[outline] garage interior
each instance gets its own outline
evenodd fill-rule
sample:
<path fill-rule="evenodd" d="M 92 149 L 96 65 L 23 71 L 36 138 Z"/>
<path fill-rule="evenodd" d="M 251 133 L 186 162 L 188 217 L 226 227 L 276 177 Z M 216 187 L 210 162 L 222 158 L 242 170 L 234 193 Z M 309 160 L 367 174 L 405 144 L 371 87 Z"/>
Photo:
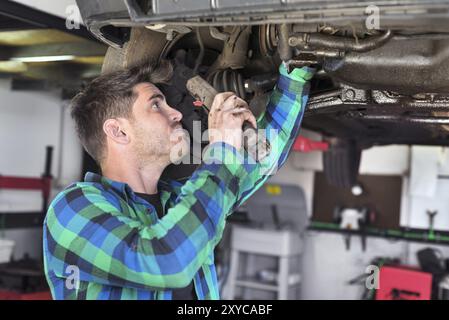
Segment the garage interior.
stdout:
<path fill-rule="evenodd" d="M 215 252 L 221 299 L 238 300 L 355 300 L 366 299 L 389 300 L 449 300 L 449 149 L 441 143 L 447 136 L 438 136 L 429 145 L 402 143 L 374 145 L 362 151 L 359 173 L 355 184 L 347 188 L 330 185 L 323 170 L 323 160 L 332 143 L 324 141 L 322 134 L 311 129 L 321 124 L 311 121 L 308 128 L 302 128 L 283 167 L 229 217 L 223 237 Z M 0 2 L 0 151 L 0 300 L 51 299 L 44 273 L 42 254 L 42 224 L 49 204 L 58 193 L 73 182 L 82 180 L 86 171 L 99 172 L 98 167 L 79 143 L 70 114 L 70 102 L 78 90 L 100 74 L 108 46 L 94 37 L 81 21 L 79 28 L 67 28 L 68 15 L 79 16 L 75 0 L 45 1 L 22 0 Z M 310 99 L 312 106 L 319 106 L 319 101 Z"/>

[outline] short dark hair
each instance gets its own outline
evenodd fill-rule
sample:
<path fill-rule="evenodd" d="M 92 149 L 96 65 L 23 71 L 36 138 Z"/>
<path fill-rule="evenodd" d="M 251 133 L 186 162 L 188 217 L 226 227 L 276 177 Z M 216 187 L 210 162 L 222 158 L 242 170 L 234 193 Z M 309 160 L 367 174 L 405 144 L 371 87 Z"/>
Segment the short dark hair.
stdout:
<path fill-rule="evenodd" d="M 121 70 L 99 76 L 91 82 L 72 99 L 71 106 L 71 115 L 74 120 L 77 133 L 85 150 L 100 164 L 104 157 L 105 141 L 105 134 L 103 130 L 103 125 L 106 120 L 111 118 L 122 117 L 129 118 L 132 114 L 132 106 L 137 97 L 134 89 L 139 83 L 148 82 L 155 84 L 161 83 L 165 83 L 171 78 L 173 69 L 170 63 L 163 59 L 160 63 L 148 62 L 138 66 L 128 69 Z"/>

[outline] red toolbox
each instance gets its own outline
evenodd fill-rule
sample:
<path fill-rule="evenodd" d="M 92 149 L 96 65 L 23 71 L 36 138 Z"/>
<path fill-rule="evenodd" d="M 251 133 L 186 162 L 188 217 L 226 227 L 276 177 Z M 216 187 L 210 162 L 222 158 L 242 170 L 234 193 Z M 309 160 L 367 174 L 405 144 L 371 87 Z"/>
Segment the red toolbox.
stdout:
<path fill-rule="evenodd" d="M 376 300 L 431 300 L 432 280 L 432 274 L 405 267 L 395 266 L 384 266 L 380 268 L 379 277 L 379 287 L 376 294 Z"/>

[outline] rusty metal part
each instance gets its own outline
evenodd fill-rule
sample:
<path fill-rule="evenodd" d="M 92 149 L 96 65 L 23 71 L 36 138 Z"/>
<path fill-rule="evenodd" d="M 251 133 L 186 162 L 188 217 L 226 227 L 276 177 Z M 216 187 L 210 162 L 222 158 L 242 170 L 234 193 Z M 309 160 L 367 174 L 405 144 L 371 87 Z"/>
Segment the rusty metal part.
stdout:
<path fill-rule="evenodd" d="M 205 49 L 204 43 L 201 36 L 199 27 L 196 30 L 196 36 L 197 40 L 200 50 L 197 58 L 195 62 L 195 65 L 193 70 L 194 74 L 197 74 L 199 69 L 200 65 L 203 61 Z"/>
<path fill-rule="evenodd" d="M 449 122 L 449 94 L 430 94 L 408 95 L 387 91 L 362 89 L 345 85 L 340 88 L 311 96 L 308 102 L 303 125 L 306 129 L 319 130 L 327 135 L 347 139 L 355 138 L 366 147 L 376 144 L 414 144 L 449 145 L 449 133 L 447 129 Z"/>
<path fill-rule="evenodd" d="M 444 117 L 449 118 L 449 111 L 434 111 L 436 112 L 432 112 L 432 116 L 437 117 Z M 449 124 L 447 125 L 442 125 L 442 128 L 447 131 L 449 131 Z"/>
<path fill-rule="evenodd" d="M 257 161 L 261 161 L 269 155 L 271 150 L 271 144 L 265 137 L 256 131 L 257 128 L 253 128 L 246 120 L 243 125 L 243 146 L 248 153 Z M 216 89 L 200 76 L 195 76 L 187 81 L 186 88 L 193 97 L 202 101 L 207 110 L 210 111 L 214 99 L 218 92 Z"/>
<path fill-rule="evenodd" d="M 261 93 L 265 92 L 269 90 L 272 90 L 279 76 L 277 73 L 269 73 L 267 74 L 263 74 L 254 76 L 244 81 L 244 87 L 246 92 L 251 93 Z"/>
<path fill-rule="evenodd" d="M 156 24 L 152 25 L 144 26 L 148 29 L 158 32 L 164 33 L 168 35 L 169 34 L 177 33 L 178 34 L 184 34 L 188 33 L 192 31 L 192 28 L 190 28 L 186 26 L 175 25 L 159 24 Z"/>
<path fill-rule="evenodd" d="M 247 60 L 249 37 L 251 33 L 251 27 L 245 26 L 247 27 L 234 27 L 228 40 L 224 44 L 222 52 L 214 63 L 209 69 L 208 74 L 214 73 L 216 70 L 231 69 L 240 69 L 246 66 Z"/>
<path fill-rule="evenodd" d="M 291 59 L 292 57 L 292 49 L 289 43 L 289 35 L 291 27 L 290 25 L 286 24 L 281 24 L 278 28 L 278 49 L 279 55 L 282 61 L 287 61 Z"/>
<path fill-rule="evenodd" d="M 289 60 L 285 61 L 285 65 L 289 73 L 292 69 L 300 67 L 309 66 L 321 63 L 324 58 L 340 59 L 344 57 L 344 52 L 337 50 L 316 50 L 312 51 L 302 51 L 296 56 Z"/>
<path fill-rule="evenodd" d="M 431 117 L 426 116 L 398 115 L 389 115 L 364 115 L 363 118 L 367 120 L 387 121 L 396 123 L 401 122 L 420 124 L 435 125 L 449 125 L 449 117 L 439 117 L 435 116 Z"/>
<path fill-rule="evenodd" d="M 325 58 L 334 59 L 337 63 L 345 56 L 346 52 L 364 52 L 372 50 L 381 46 L 391 39 L 392 35 L 391 31 L 389 30 L 382 34 L 363 39 L 352 39 L 345 37 L 336 36 L 331 34 L 313 33 L 315 34 L 305 33 L 298 33 L 285 39 L 289 32 L 281 28 L 279 46 L 278 50 L 282 60 L 286 61 L 286 65 L 288 70 L 298 67 L 308 66 L 321 63 Z M 286 60 L 285 57 L 291 56 L 291 48 L 288 52 L 283 46 L 286 42 L 290 47 L 296 47 L 300 53 L 294 57 Z"/>
<path fill-rule="evenodd" d="M 318 60 L 316 56 L 312 56 L 309 58 L 303 57 L 300 59 L 292 59 L 285 62 L 285 66 L 289 74 L 293 69 L 298 68 L 314 65 L 318 63 Z"/>
<path fill-rule="evenodd" d="M 388 30 L 382 34 L 371 36 L 364 39 L 355 39 L 326 34 L 316 33 L 311 34 L 309 33 L 296 33 L 288 38 L 288 45 L 302 49 L 319 48 L 337 49 L 346 52 L 350 51 L 353 52 L 366 52 L 380 47 L 389 41 L 392 36 L 391 30 Z"/>
<path fill-rule="evenodd" d="M 219 31 L 217 27 L 210 26 L 212 27 L 209 27 L 211 37 L 215 39 L 223 41 L 227 41 L 229 39 L 230 35 L 231 34 L 227 34 L 229 33 Z"/>
<path fill-rule="evenodd" d="M 262 56 L 272 56 L 276 52 L 276 48 L 278 44 L 278 36 L 276 26 L 271 24 L 266 24 L 268 25 L 263 25 L 259 27 L 259 45 Z"/>
<path fill-rule="evenodd" d="M 199 76 L 195 76 L 188 80 L 186 84 L 186 87 L 190 94 L 196 99 L 202 102 L 209 112 L 215 97 L 218 93 L 218 91 L 205 80 Z"/>
<path fill-rule="evenodd" d="M 250 109 L 256 118 L 257 120 L 266 110 L 266 106 L 268 105 L 271 94 L 271 92 L 267 92 L 265 93 L 257 94 L 250 100 L 249 105 Z"/>
<path fill-rule="evenodd" d="M 329 76 L 338 81 L 358 88 L 391 91 L 409 95 L 424 93 L 448 93 L 449 83 L 449 38 L 425 39 L 414 37 L 394 37 L 384 45 L 371 51 L 362 53 L 352 52 L 346 52 L 344 59 L 328 59 L 323 64 L 323 68 Z"/>

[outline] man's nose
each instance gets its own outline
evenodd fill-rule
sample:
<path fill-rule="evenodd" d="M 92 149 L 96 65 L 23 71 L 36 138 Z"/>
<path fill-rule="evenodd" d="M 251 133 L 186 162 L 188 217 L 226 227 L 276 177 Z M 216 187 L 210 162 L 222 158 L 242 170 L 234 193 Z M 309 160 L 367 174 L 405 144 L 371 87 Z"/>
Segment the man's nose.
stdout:
<path fill-rule="evenodd" d="M 183 116 L 181 112 L 171 107 L 170 106 L 170 111 L 169 116 L 170 120 L 174 122 L 180 122 Z"/>

